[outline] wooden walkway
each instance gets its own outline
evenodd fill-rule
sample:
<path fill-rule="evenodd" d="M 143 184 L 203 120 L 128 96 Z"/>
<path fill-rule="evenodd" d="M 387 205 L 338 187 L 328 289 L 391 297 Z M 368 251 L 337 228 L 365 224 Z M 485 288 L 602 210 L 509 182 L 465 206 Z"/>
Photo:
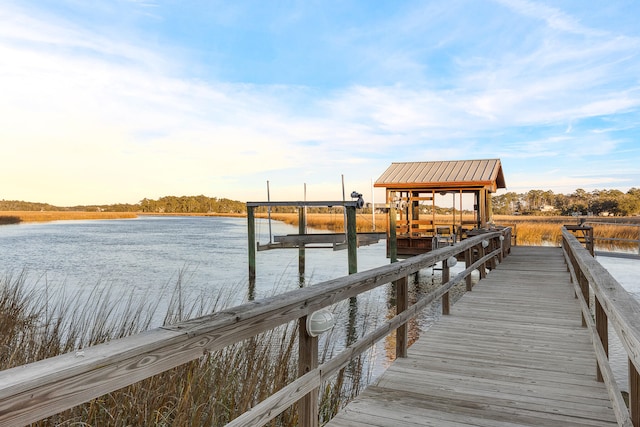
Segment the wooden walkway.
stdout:
<path fill-rule="evenodd" d="M 596 362 L 588 330 L 581 326 L 580 310 L 560 248 L 514 247 L 510 256 L 452 307 L 450 316 L 445 316 L 433 326 L 410 348 L 408 358 L 396 360 L 386 372 L 326 425 L 337 427 L 345 426 L 488 426 L 617 426 L 605 385 L 596 381 Z"/>

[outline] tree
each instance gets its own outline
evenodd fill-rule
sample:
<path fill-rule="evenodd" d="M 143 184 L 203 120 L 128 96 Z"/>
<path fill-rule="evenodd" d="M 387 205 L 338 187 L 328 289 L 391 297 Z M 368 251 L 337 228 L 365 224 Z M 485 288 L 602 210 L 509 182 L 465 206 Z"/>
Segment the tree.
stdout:
<path fill-rule="evenodd" d="M 498 196 L 493 197 L 492 200 L 493 212 L 496 214 L 507 215 L 511 215 L 518 209 L 520 201 L 520 195 L 514 192 L 508 192 Z"/>
<path fill-rule="evenodd" d="M 631 188 L 627 193 L 623 195 L 618 205 L 618 208 L 620 215 L 627 216 L 640 214 L 640 189 L 635 188 Z"/>

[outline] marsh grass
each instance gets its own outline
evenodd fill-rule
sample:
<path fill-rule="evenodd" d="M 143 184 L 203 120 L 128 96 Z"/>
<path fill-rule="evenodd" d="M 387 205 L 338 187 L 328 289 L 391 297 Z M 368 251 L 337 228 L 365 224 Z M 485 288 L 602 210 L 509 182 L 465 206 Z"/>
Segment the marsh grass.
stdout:
<path fill-rule="evenodd" d="M 517 245 L 530 245 L 534 246 L 549 245 L 560 246 L 562 235 L 562 224 L 542 222 L 524 222 L 516 225 Z"/>
<path fill-rule="evenodd" d="M 516 244 L 521 245 L 541 246 L 546 245 L 557 246 L 561 244 L 562 235 L 561 230 L 563 225 L 578 225 L 578 219 L 568 216 L 519 216 L 495 215 L 494 220 L 497 225 L 506 226 L 511 226 L 516 239 Z M 638 223 L 639 226 L 632 226 L 601 224 L 594 222 L 587 224 L 594 227 L 594 236 L 596 240 L 596 247 L 605 250 L 631 249 L 638 248 L 637 241 L 640 237 L 640 223 L 637 218 L 616 219 L 628 223 Z M 319 230 L 326 230 L 334 232 L 343 232 L 344 217 L 341 211 L 334 214 L 308 214 L 307 223 L 309 227 Z M 297 227 L 299 215 L 291 213 L 272 213 L 271 218 Z M 357 232 L 367 232 L 372 231 L 372 220 L 370 215 L 358 214 L 357 219 Z M 376 215 L 376 231 L 385 231 L 387 226 L 387 214 Z M 436 222 L 446 224 L 452 220 L 451 215 L 436 215 Z M 598 241 L 598 238 L 609 238 L 635 240 L 635 242 L 608 241 L 602 240 Z M 463 220 L 473 220 L 473 215 L 464 215 Z"/>
<path fill-rule="evenodd" d="M 640 226 L 631 226 L 604 224 L 599 224 L 591 224 L 594 228 L 594 238 L 596 243 L 596 247 L 608 250 L 614 250 L 618 248 L 629 250 L 636 250 L 640 252 L 638 240 L 640 240 Z M 618 240 L 603 240 L 605 239 L 620 239 Z"/>
<path fill-rule="evenodd" d="M 326 230 L 337 233 L 344 232 L 344 216 L 341 210 L 334 213 L 315 213 L 307 215 L 307 227 L 320 230 Z M 373 228 L 373 223 L 371 215 L 359 214 L 356 217 L 356 226 L 357 232 L 370 232 Z M 298 213 L 271 213 L 271 220 L 283 222 L 287 224 L 297 226 L 298 224 Z M 387 215 L 376 215 L 375 221 L 376 231 L 382 231 L 386 230 L 387 222 Z M 267 218 L 267 214 L 258 214 L 262 218 Z"/>
<path fill-rule="evenodd" d="M 37 422 L 35 426 L 215 426 L 225 424 L 295 379 L 297 375 L 297 323 L 293 322 L 215 352 L 208 353 L 198 359 Z M 26 272 L 0 279 L 0 369 L 7 369 L 68 352 L 79 351 L 86 347 L 141 332 L 150 328 L 159 308 L 159 295 L 113 295 L 110 287 L 97 285 L 86 293 L 67 295 L 48 292 L 48 284 L 39 282 L 29 285 Z M 325 419 L 330 418 L 360 389 L 363 361 L 357 358 L 350 372 L 342 373 L 321 387 L 321 413 Z M 219 310 L 231 298 L 224 295 L 188 298 L 182 294 L 179 278 L 164 319 L 171 323 Z M 276 426 L 293 426 L 297 424 L 297 413 L 294 405 L 269 424 Z M 321 352 L 324 358 L 331 357 L 335 349 L 335 341 L 327 339 Z M 229 289 L 229 296 L 238 290 Z"/>
<path fill-rule="evenodd" d="M 563 225 L 577 225 L 578 221 L 572 217 L 548 217 L 542 216 L 538 217 L 532 216 L 523 217 L 513 216 L 496 216 L 496 222 L 500 224 L 515 227 L 515 233 L 517 237 L 517 245 L 560 245 L 562 237 L 561 230 Z M 637 242 L 640 238 L 640 225 L 637 218 L 627 218 L 617 218 L 616 221 L 624 221 L 617 224 L 610 223 L 611 220 L 591 219 L 586 224 L 593 227 L 596 249 L 612 250 L 639 248 Z M 616 241 L 608 241 L 604 239 L 620 239 Z M 632 240 L 632 242 L 626 242 L 622 240 Z M 637 225 L 624 225 L 626 224 L 639 224 Z"/>
<path fill-rule="evenodd" d="M 0 215 L 0 225 L 15 224 L 21 222 L 20 217 L 16 215 L 10 215 L 2 214 L 4 215 Z"/>
<path fill-rule="evenodd" d="M 13 224 L 21 222 L 42 222 L 62 220 L 83 220 L 106 219 L 121 219 L 136 218 L 137 214 L 133 212 L 111 212 L 89 211 L 4 211 L 0 213 L 0 224 Z"/>

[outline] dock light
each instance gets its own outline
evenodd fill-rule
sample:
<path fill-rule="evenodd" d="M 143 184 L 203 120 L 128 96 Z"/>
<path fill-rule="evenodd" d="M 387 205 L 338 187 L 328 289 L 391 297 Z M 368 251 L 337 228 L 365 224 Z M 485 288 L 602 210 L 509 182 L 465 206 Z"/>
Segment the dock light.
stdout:
<path fill-rule="evenodd" d="M 482 240 L 482 246 L 483 248 L 487 248 L 489 246 L 489 242 L 486 240 Z"/>
<path fill-rule="evenodd" d="M 454 267 L 457 263 L 457 259 L 453 256 L 446 260 L 446 264 L 448 268 Z"/>
<path fill-rule="evenodd" d="M 326 309 L 316 311 L 307 317 L 306 327 L 307 331 L 310 336 L 315 337 L 333 328 L 335 324 L 335 320 L 332 312 Z"/>
<path fill-rule="evenodd" d="M 505 239 L 505 237 L 501 235 L 499 238 L 500 241 L 504 241 Z"/>

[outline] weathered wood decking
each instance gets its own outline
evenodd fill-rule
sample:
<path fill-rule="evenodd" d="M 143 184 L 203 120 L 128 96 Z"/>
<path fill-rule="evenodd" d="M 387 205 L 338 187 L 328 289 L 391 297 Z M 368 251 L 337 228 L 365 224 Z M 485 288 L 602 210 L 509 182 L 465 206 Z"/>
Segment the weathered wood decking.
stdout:
<path fill-rule="evenodd" d="M 606 388 L 596 380 L 596 361 L 588 330 L 581 326 L 580 310 L 560 248 L 514 247 L 510 256 L 452 307 L 450 316 L 444 316 L 410 348 L 408 358 L 396 360 L 388 370 L 330 422 L 329 426 L 502 426 L 600 426 L 617 425 Z"/>

